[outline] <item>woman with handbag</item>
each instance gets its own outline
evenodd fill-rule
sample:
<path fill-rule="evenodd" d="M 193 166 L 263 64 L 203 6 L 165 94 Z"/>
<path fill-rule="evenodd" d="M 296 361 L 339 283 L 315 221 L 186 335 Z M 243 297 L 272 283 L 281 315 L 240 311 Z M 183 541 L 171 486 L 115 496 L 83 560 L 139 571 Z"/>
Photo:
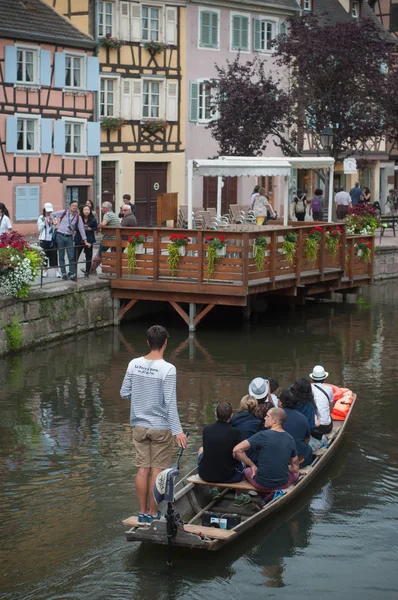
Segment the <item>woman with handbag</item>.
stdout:
<path fill-rule="evenodd" d="M 57 251 L 54 244 L 54 239 L 56 230 L 54 221 L 51 217 L 51 213 L 53 212 L 53 204 L 45 202 L 42 215 L 39 216 L 37 224 L 38 226 L 40 246 L 45 253 L 47 260 L 47 266 L 43 273 L 43 277 L 48 277 L 48 268 L 57 268 L 58 265 L 57 260 Z M 61 277 L 60 276 L 57 271 L 57 277 Z"/>

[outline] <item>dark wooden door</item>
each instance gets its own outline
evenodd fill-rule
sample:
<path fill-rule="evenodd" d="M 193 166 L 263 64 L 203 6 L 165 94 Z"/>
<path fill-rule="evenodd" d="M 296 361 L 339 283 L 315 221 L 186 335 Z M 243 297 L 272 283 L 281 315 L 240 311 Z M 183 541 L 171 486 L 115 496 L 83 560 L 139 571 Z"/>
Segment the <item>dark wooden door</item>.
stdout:
<path fill-rule="evenodd" d="M 136 215 L 139 226 L 144 226 L 155 227 L 157 223 L 157 195 L 163 193 L 167 193 L 167 163 L 136 163 L 135 168 L 135 197 Z"/>
<path fill-rule="evenodd" d="M 81 206 L 85 204 L 87 200 L 88 196 L 88 186 L 67 186 L 66 191 L 66 208 L 68 208 L 72 200 L 78 202 L 79 206 Z"/>
<path fill-rule="evenodd" d="M 223 215 L 228 213 L 230 204 L 237 204 L 237 177 L 225 177 L 223 180 L 224 184 L 222 191 L 221 212 Z M 217 208 L 217 177 L 204 177 L 203 184 L 203 206 L 206 210 L 209 208 Z"/>
<path fill-rule="evenodd" d="M 114 210 L 116 208 L 116 212 L 118 212 L 118 208 L 119 207 L 115 207 L 115 182 L 116 178 L 115 173 L 115 162 L 103 162 L 102 165 L 101 186 L 102 190 L 101 202 L 111 202 Z"/>

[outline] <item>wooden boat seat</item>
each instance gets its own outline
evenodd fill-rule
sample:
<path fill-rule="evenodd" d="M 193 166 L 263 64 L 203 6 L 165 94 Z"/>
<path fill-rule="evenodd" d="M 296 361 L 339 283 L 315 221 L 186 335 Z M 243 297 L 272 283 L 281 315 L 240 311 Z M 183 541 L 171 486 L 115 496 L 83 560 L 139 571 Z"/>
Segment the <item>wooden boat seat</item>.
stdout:
<path fill-rule="evenodd" d="M 259 491 L 244 479 L 240 482 L 236 483 L 217 483 L 207 482 L 201 479 L 199 475 L 194 475 L 187 478 L 187 481 L 194 484 L 214 487 L 235 489 L 236 490 Z"/>
<path fill-rule="evenodd" d="M 224 540 L 236 534 L 234 531 L 215 528 L 198 525 L 184 524 L 183 528 L 187 533 L 191 533 L 196 534 L 202 537 L 206 537 L 217 540 Z M 124 526 L 133 527 L 147 527 L 150 525 L 146 524 L 138 523 L 138 517 L 133 516 L 121 522 Z"/>

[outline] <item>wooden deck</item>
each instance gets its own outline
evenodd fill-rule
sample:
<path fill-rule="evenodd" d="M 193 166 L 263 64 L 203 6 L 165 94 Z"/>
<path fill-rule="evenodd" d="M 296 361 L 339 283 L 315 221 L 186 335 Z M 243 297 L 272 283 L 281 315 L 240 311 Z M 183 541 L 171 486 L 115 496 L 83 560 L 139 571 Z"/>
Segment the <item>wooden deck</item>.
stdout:
<path fill-rule="evenodd" d="M 303 298 L 316 295 L 351 289 L 370 284 L 373 278 L 374 240 L 372 236 L 359 236 L 347 235 L 344 227 L 340 245 L 334 257 L 325 247 L 326 233 L 337 225 L 321 223 L 323 231 L 316 262 L 309 262 L 305 255 L 305 242 L 314 223 L 291 223 L 290 227 L 276 226 L 263 227 L 251 226 L 235 226 L 234 230 L 219 231 L 185 230 L 158 228 L 107 228 L 107 233 L 115 235 L 116 239 L 105 242 L 113 251 L 104 253 L 102 265 L 104 276 L 110 278 L 113 297 L 129 301 L 118 314 L 120 319 L 139 300 L 168 301 L 187 323 L 195 326 L 216 305 L 232 305 L 246 307 L 254 294 Z M 180 258 L 176 274 L 172 278 L 167 261 L 169 237 L 173 233 L 183 233 L 192 240 L 186 248 L 188 254 Z M 215 237 L 222 234 L 227 240 L 226 256 L 216 260 L 214 276 L 210 277 L 207 272 L 207 237 Z M 126 254 L 127 238 L 136 231 L 148 236 L 144 246 L 144 254 L 136 254 L 137 265 L 133 273 L 129 274 Z M 254 238 L 266 236 L 268 240 L 265 261 L 262 269 L 258 272 L 253 256 Z M 296 253 L 291 264 L 282 251 L 283 236 L 292 229 L 298 234 Z M 373 242 L 372 260 L 368 264 L 356 256 L 355 243 L 362 238 Z M 192 320 L 179 303 L 188 303 L 205 307 Z"/>

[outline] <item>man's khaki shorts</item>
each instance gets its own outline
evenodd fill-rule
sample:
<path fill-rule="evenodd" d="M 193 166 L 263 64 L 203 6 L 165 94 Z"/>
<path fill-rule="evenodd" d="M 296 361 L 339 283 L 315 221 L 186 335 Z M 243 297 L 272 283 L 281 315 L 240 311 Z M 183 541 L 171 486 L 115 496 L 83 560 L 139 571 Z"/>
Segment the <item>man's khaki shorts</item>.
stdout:
<path fill-rule="evenodd" d="M 164 469 L 170 466 L 176 448 L 174 439 L 170 430 L 160 430 L 141 427 L 139 426 L 133 428 L 133 440 L 136 453 L 136 467 Z"/>

